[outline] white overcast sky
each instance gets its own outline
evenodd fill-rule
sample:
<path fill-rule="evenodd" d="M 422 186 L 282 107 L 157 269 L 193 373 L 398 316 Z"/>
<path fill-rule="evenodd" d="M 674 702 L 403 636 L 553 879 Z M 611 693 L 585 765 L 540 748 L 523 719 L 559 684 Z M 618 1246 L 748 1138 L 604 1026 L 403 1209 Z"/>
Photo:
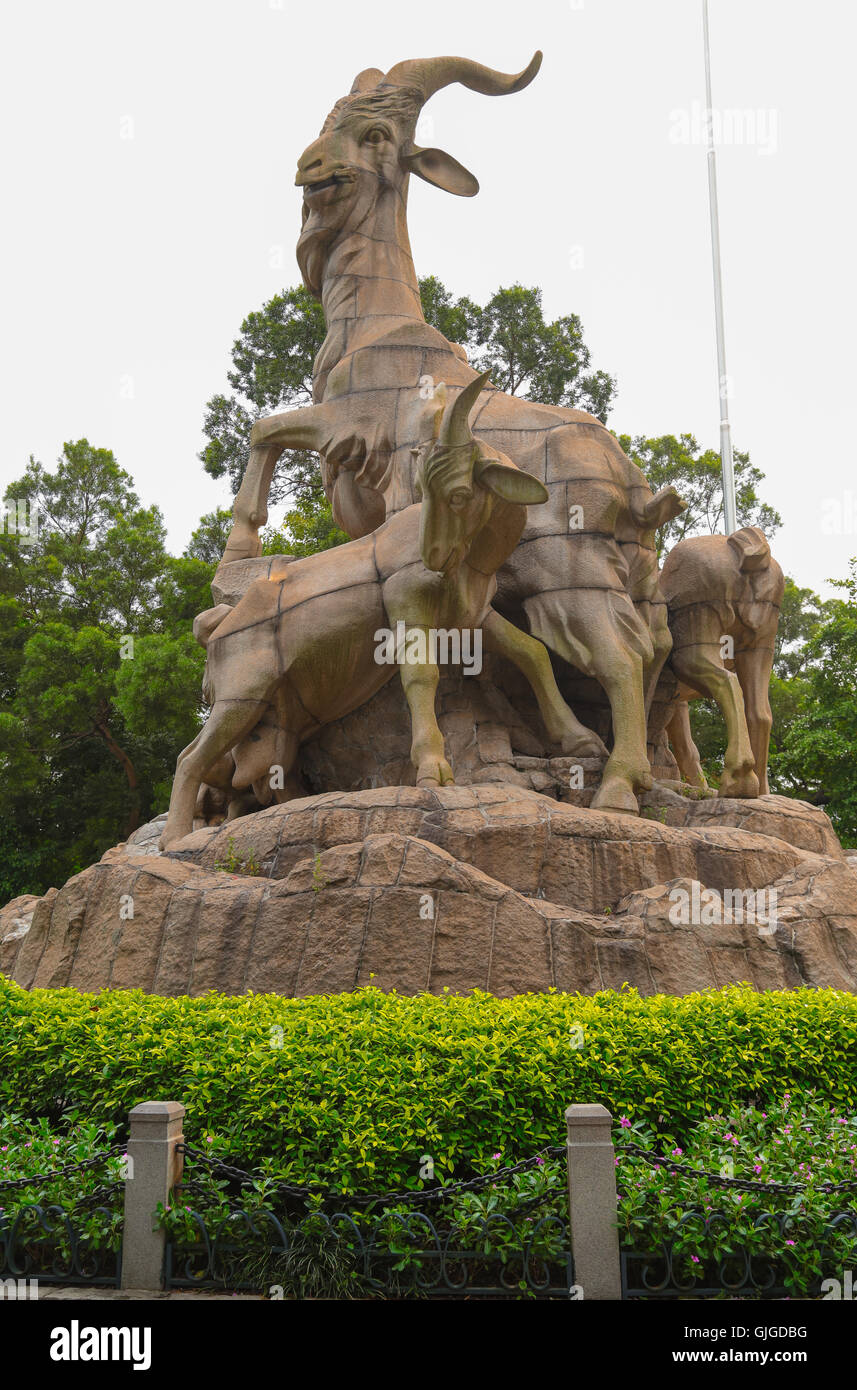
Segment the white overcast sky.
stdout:
<path fill-rule="evenodd" d="M 410 5 L 398 0 L 144 0 L 3 0 L 0 69 L 3 141 L 0 484 L 20 475 L 31 452 L 51 467 L 65 440 L 83 437 L 113 450 L 145 501 L 160 504 L 177 552 L 203 512 L 228 501 L 228 487 L 206 477 L 198 460 L 204 402 L 224 385 L 230 347 L 245 314 L 299 276 L 293 254 L 300 223 L 295 161 L 360 69 L 450 51 L 511 72 L 543 48 L 542 71 L 524 94 L 494 99 L 452 87 L 432 99 L 420 140 L 446 148 L 479 177 L 479 197 L 460 200 L 412 180 L 409 218 L 416 268 L 479 300 L 513 281 L 542 286 L 547 314 L 578 312 L 596 365 L 617 374 L 619 392 L 609 425 L 634 434 L 693 433 L 705 447 L 717 447 L 717 394 L 705 155 L 700 142 L 677 143 L 677 116 L 704 107 L 700 0 L 440 0 Z M 785 519 L 774 548 L 788 572 L 816 588 L 844 572 L 857 547 L 857 478 L 853 408 L 855 375 L 854 67 L 857 7 L 849 0 L 710 0 L 715 109 L 750 112 L 718 154 L 727 349 L 734 439 L 767 474 L 764 493 Z"/>

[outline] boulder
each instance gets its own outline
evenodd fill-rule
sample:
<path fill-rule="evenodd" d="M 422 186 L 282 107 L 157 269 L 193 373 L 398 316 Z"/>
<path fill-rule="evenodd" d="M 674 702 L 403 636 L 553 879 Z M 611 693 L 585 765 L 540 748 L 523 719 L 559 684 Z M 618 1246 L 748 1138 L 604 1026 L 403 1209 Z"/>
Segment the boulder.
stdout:
<path fill-rule="evenodd" d="M 772 796 L 757 803 L 689 802 L 686 825 L 582 810 L 515 784 L 440 788 L 390 787 L 304 798 L 192 834 L 164 854 L 157 852 L 158 819 L 44 899 L 17 899 L 3 910 L 3 970 L 24 987 L 139 988 L 155 994 L 273 992 L 291 996 L 347 991 L 369 983 L 405 993 L 484 990 L 503 996 L 552 988 L 588 993 L 629 983 L 644 992 L 681 993 L 745 980 L 761 989 L 806 985 L 853 990 L 857 984 L 857 873 L 841 854 L 807 849 L 812 824 L 825 844 L 825 817 L 809 806 L 789 816 Z M 666 811 L 677 819 L 680 809 L 667 797 Z M 723 807 L 708 821 L 704 807 Z M 729 823 L 741 815 L 753 829 Z"/>

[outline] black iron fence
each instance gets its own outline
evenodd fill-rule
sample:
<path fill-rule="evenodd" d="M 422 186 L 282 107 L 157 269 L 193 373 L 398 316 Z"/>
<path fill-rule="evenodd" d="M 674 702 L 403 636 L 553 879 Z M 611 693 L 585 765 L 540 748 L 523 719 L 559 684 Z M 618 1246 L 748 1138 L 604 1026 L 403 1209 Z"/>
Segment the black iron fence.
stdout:
<path fill-rule="evenodd" d="M 0 1181 L 0 1276 L 3 1280 L 36 1281 L 53 1284 L 119 1286 L 121 1279 L 121 1239 L 120 1228 L 124 1180 L 110 1178 L 92 1190 L 75 1196 L 68 1204 L 28 1202 L 9 1208 L 5 1205 L 13 1195 L 35 1189 L 53 1187 L 60 1181 L 103 1167 L 123 1153 L 124 1145 L 104 1150 L 82 1161 L 58 1167 L 41 1174 Z"/>
<path fill-rule="evenodd" d="M 677 1212 L 669 1241 L 643 1250 L 621 1249 L 622 1299 L 670 1300 L 696 1298 L 784 1299 L 793 1296 L 793 1287 L 787 1282 L 788 1266 L 780 1252 L 800 1236 L 807 1217 L 793 1210 L 764 1209 L 752 1218 L 746 1244 L 729 1239 L 736 1221 L 735 1209 L 691 1205 Z M 670 1174 L 704 1180 L 709 1188 L 763 1196 L 767 1199 L 798 1198 L 809 1189 L 806 1183 L 756 1180 L 702 1170 L 629 1142 L 616 1149 L 620 1157 L 638 1158 L 667 1169 Z M 857 1267 L 857 1210 L 850 1207 L 828 1214 L 818 1235 L 815 1253 L 818 1269 L 841 1269 L 850 1246 L 852 1263 Z M 857 1193 L 857 1179 L 814 1184 L 813 1193 L 831 1196 Z M 804 1283 L 802 1297 L 820 1297 L 822 1290 L 822 1276 Z M 693 1255 L 692 1248 L 702 1249 L 708 1244 L 722 1249 L 717 1256 Z M 622 1172 L 617 1183 L 619 1200 L 624 1196 Z"/>
<path fill-rule="evenodd" d="M 205 1152 L 184 1146 L 186 1168 L 181 1190 L 183 1236 L 166 1241 L 165 1287 L 259 1288 L 271 1297 L 567 1298 L 574 1282 L 564 1185 L 546 1185 L 537 1194 L 509 1201 L 509 1184 L 566 1151 L 559 1146 L 489 1174 L 441 1187 L 349 1196 L 315 1187 L 266 1186 L 261 1176 L 225 1164 Z M 215 1231 L 191 1202 L 207 1193 L 204 1176 L 224 1178 L 236 1199 L 218 1212 Z M 265 1208 L 241 1206 L 241 1189 L 264 1190 Z M 467 1197 L 486 1200 L 467 1211 Z"/>
<path fill-rule="evenodd" d="M 148 1165 L 159 1146 L 170 1161 L 160 1163 L 162 1217 L 152 1212 L 151 1187 L 117 1176 L 118 1146 L 45 1173 L 0 1181 L 0 1281 L 121 1286 L 124 1240 L 128 1280 L 142 1241 L 151 1257 L 145 1282 L 135 1287 L 254 1290 L 270 1298 L 472 1298 L 587 1299 L 786 1298 L 796 1287 L 787 1250 L 813 1242 L 812 1256 L 801 1273 L 801 1297 L 821 1297 L 821 1275 L 812 1283 L 811 1271 L 857 1269 L 857 1179 L 812 1184 L 811 1195 L 826 1200 L 805 1210 L 810 1183 L 764 1181 L 706 1171 L 628 1142 L 613 1150 L 609 1114 L 601 1106 L 572 1105 L 567 1113 L 569 1140 L 513 1165 L 444 1186 L 351 1195 L 314 1185 L 295 1186 L 235 1167 L 185 1143 L 172 1106 L 157 1104 L 132 1111 L 130 1149 L 134 1150 L 134 1118 L 139 1110 L 149 1128 L 137 1154 Z M 696 1184 L 700 1199 L 675 1196 L 666 1239 L 618 1249 L 617 1218 L 639 1160 Z M 70 1203 L 57 1199 L 63 1182 L 81 1178 Z M 757 1205 L 735 1217 L 738 1194 L 753 1194 Z M 157 1112 L 158 1142 L 151 1131 L 153 1108 Z M 566 1176 L 572 1193 L 570 1223 Z M 104 1182 L 93 1175 L 104 1166 Z"/>

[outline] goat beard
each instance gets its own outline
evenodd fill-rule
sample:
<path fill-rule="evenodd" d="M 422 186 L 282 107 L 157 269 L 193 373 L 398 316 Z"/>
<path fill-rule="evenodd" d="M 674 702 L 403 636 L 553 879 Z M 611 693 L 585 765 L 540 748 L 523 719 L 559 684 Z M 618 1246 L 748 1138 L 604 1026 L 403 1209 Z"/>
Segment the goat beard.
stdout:
<path fill-rule="evenodd" d="M 309 218 L 302 231 L 297 244 L 297 260 L 305 287 L 314 298 L 321 299 L 324 272 L 330 246 L 338 230 L 321 226 L 313 227 Z"/>
<path fill-rule="evenodd" d="M 306 210 L 296 250 L 297 261 L 307 290 L 317 299 L 321 299 L 327 264 L 334 245 L 362 228 L 377 206 L 379 195 L 377 178 L 362 176 L 352 196 L 311 211 Z"/>

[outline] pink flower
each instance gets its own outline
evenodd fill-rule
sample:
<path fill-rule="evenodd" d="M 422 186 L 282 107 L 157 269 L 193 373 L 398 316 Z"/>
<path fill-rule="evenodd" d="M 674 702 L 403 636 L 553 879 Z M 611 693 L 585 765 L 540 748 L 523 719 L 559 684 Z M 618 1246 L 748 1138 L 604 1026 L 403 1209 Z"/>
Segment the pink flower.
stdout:
<path fill-rule="evenodd" d="M 672 1156 L 676 1157 L 680 1157 L 683 1153 L 683 1149 L 676 1147 L 672 1152 Z"/>
<path fill-rule="evenodd" d="M 497 1152 L 492 1155 L 492 1160 L 498 1160 L 502 1157 L 500 1152 Z"/>
<path fill-rule="evenodd" d="M 691 1261 L 695 1263 L 699 1263 L 700 1262 L 698 1257 L 694 1255 L 691 1256 Z"/>
<path fill-rule="evenodd" d="M 795 1241 L 790 1239 L 785 1242 L 787 1246 L 793 1246 L 795 1245 Z"/>
<path fill-rule="evenodd" d="M 619 1121 L 621 1128 L 627 1128 L 631 1127 L 631 1122 L 629 1118 L 625 1116 L 621 1116 Z"/>

